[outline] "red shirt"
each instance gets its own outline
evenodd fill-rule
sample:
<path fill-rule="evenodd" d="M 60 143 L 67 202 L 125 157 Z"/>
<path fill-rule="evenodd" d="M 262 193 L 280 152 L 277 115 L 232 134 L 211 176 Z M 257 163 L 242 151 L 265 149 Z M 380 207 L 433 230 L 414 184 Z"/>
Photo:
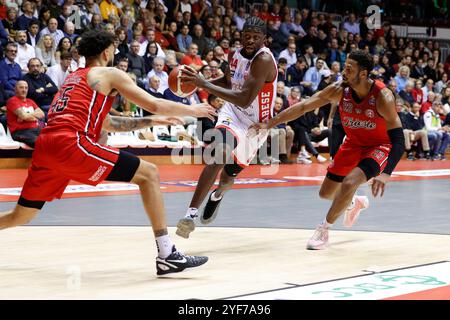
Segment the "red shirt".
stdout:
<path fill-rule="evenodd" d="M 87 74 L 91 68 L 80 68 L 68 75 L 64 83 L 57 94 L 56 94 L 49 110 L 48 117 L 47 127 L 42 130 L 41 134 L 62 130 L 78 132 L 91 138 L 97 142 L 99 138 L 103 121 L 109 112 L 115 97 L 113 96 L 106 96 L 92 89 L 87 82 Z"/>
<path fill-rule="evenodd" d="M 420 110 L 420 114 L 424 114 L 425 113 L 430 109 L 431 109 L 432 103 L 433 102 L 427 101 L 423 103 Z"/>
<path fill-rule="evenodd" d="M 420 104 L 422 104 L 423 96 L 423 91 L 421 89 L 413 88 L 412 93 L 412 95 L 415 101 L 416 102 Z"/>
<path fill-rule="evenodd" d="M 6 19 L 7 15 L 7 6 L 1 5 L 0 6 L 0 20 Z"/>
<path fill-rule="evenodd" d="M 344 89 L 344 92 L 339 104 L 339 110 L 343 127 L 347 136 L 348 143 L 358 146 L 368 147 L 386 144 L 391 144 L 390 139 L 387 133 L 386 121 L 377 111 L 376 102 L 380 92 L 386 86 L 380 81 L 376 80 L 369 93 L 361 103 L 356 103 L 353 98 L 352 93 L 352 89 L 348 87 Z"/>
<path fill-rule="evenodd" d="M 260 12 L 258 15 L 259 18 L 266 22 L 271 18 L 271 17 L 270 13 L 266 12 Z"/>
<path fill-rule="evenodd" d="M 192 64 L 199 66 L 202 66 L 203 64 L 201 59 L 200 56 L 197 55 L 193 57 L 191 55 L 187 55 L 187 53 L 181 60 L 180 64 L 188 65 L 188 66 Z"/>
<path fill-rule="evenodd" d="M 10 131 L 12 133 L 18 130 L 31 129 L 39 127 L 38 121 L 24 121 L 18 122 L 18 116 L 13 112 L 20 108 L 24 108 L 24 111 L 30 113 L 34 113 L 34 110 L 38 108 L 37 104 L 32 100 L 27 98 L 23 100 L 15 96 L 10 98 L 7 102 L 7 124 Z"/>

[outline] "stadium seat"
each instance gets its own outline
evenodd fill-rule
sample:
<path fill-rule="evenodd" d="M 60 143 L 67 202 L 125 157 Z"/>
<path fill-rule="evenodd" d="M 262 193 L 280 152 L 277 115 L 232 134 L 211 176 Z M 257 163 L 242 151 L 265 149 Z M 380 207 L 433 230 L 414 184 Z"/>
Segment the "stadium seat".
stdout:
<path fill-rule="evenodd" d="M 19 142 L 15 141 L 9 136 L 7 134 L 3 126 L 4 125 L 0 125 L 0 149 L 10 150 L 19 149 L 21 146 Z"/>

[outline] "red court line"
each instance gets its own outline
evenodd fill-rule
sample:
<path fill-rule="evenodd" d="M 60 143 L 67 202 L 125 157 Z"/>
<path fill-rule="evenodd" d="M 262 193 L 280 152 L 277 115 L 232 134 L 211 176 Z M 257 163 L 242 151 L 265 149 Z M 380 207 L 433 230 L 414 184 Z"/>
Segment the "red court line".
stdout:
<path fill-rule="evenodd" d="M 444 286 L 426 290 L 422 291 L 415 292 L 398 296 L 396 296 L 384 299 L 382 300 L 450 300 L 450 285 L 448 286 Z"/>

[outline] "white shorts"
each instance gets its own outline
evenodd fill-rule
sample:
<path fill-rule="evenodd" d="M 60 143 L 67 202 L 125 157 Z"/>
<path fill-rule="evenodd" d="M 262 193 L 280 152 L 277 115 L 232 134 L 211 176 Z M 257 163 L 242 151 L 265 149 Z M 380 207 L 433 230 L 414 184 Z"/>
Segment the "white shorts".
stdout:
<path fill-rule="evenodd" d="M 244 123 L 234 114 L 230 112 L 219 112 L 216 128 L 224 128 L 231 132 L 237 141 L 237 145 L 233 152 L 234 159 L 240 166 L 248 166 L 268 137 L 268 132 L 262 132 L 253 137 L 249 137 L 249 124 Z"/>

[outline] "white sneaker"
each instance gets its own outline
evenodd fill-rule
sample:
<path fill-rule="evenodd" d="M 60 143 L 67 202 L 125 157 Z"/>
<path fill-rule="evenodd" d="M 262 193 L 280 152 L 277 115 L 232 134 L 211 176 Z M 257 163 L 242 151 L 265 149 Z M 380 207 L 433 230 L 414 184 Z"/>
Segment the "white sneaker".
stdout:
<path fill-rule="evenodd" d="M 188 239 L 191 232 L 195 231 L 195 221 L 197 217 L 187 216 L 181 219 L 180 219 L 177 225 L 177 227 L 176 234 L 180 236 L 181 237 Z"/>
<path fill-rule="evenodd" d="M 279 164 L 282 162 L 280 160 L 272 157 L 270 159 L 271 164 Z"/>
<path fill-rule="evenodd" d="M 268 159 L 260 159 L 260 164 L 263 165 L 270 165 L 270 160 Z"/>
<path fill-rule="evenodd" d="M 304 157 L 302 158 L 310 159 L 311 157 L 311 155 L 305 150 L 304 150 L 299 153 L 299 157 Z"/>
<path fill-rule="evenodd" d="M 317 158 L 317 160 L 319 163 L 323 163 L 327 161 L 327 159 L 319 154 Z"/>
<path fill-rule="evenodd" d="M 302 157 L 298 157 L 297 159 L 297 163 L 304 164 L 311 164 L 312 162 L 312 161 L 306 158 Z"/>
<path fill-rule="evenodd" d="M 323 226 L 323 224 L 320 224 L 316 229 L 313 235 L 309 240 L 307 243 L 307 246 L 306 246 L 308 250 L 321 250 L 325 249 L 328 244 L 329 240 L 329 236 L 328 229 Z"/>

